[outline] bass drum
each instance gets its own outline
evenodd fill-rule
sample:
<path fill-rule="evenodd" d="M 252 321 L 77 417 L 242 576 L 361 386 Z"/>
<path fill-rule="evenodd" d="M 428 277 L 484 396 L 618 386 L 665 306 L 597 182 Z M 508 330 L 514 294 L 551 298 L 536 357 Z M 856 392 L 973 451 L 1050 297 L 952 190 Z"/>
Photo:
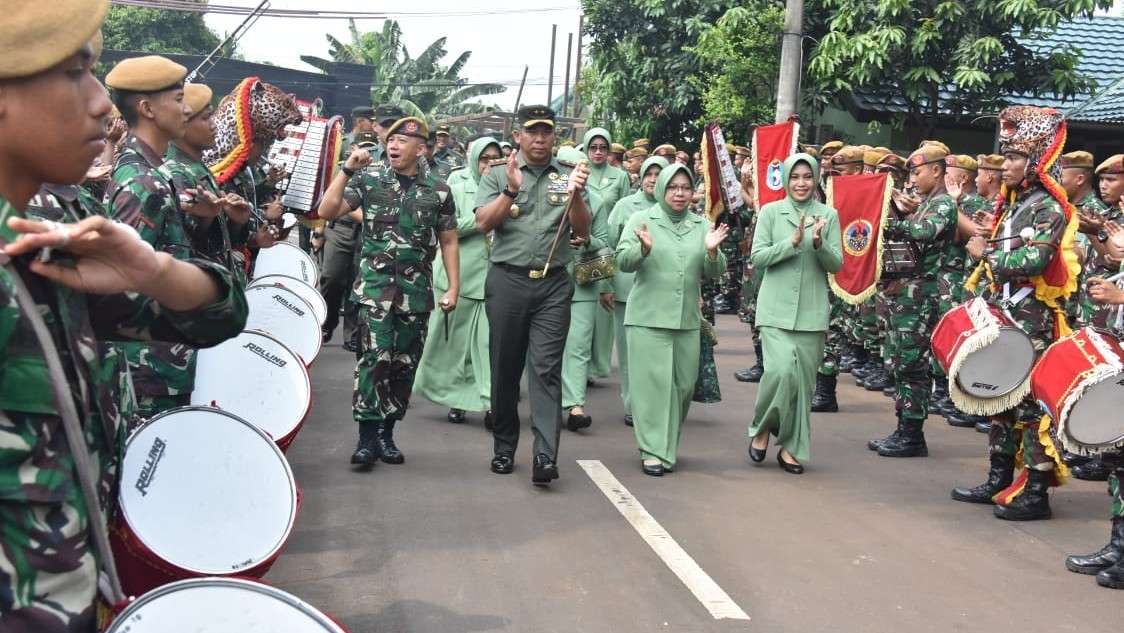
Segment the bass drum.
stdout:
<path fill-rule="evenodd" d="M 257 278 L 275 274 L 285 275 L 298 279 L 315 288 L 319 288 L 319 272 L 318 267 L 313 257 L 295 245 L 284 242 L 279 242 L 273 246 L 259 250 L 254 263 L 253 278 Z"/>
<path fill-rule="evenodd" d="M 248 284 L 248 289 L 263 286 L 279 286 L 287 289 L 297 294 L 311 307 L 317 319 L 319 325 L 323 325 L 326 320 L 328 310 L 326 302 L 318 290 L 296 278 L 284 275 L 268 275 L 256 278 Z"/>
<path fill-rule="evenodd" d="M 311 605 L 288 593 L 266 585 L 245 580 L 218 578 L 204 578 L 173 583 L 145 594 L 133 602 L 116 617 L 107 629 L 107 633 L 171 633 L 175 632 L 216 633 L 347 633 L 345 628 Z"/>
<path fill-rule="evenodd" d="M 254 331 L 244 331 L 236 337 L 214 347 L 199 350 L 196 361 L 196 379 L 190 402 L 194 405 L 213 406 L 241 417 L 270 435 L 284 451 L 297 435 L 311 407 L 311 390 L 309 373 L 300 357 L 279 340 L 265 333 Z"/>
<path fill-rule="evenodd" d="M 268 333 L 284 343 L 301 357 L 306 365 L 311 365 L 320 351 L 322 344 L 322 333 L 313 308 L 297 293 L 277 284 L 246 287 L 245 294 L 249 309 L 244 330 L 255 330 Z"/>

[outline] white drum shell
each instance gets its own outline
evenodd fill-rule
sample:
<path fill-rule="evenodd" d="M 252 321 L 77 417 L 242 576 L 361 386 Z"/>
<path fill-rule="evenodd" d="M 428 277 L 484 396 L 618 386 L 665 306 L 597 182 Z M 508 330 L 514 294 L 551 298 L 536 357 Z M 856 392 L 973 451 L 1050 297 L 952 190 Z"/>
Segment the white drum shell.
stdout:
<path fill-rule="evenodd" d="M 247 287 L 245 293 L 248 306 L 248 312 L 245 329 L 266 332 L 281 341 L 300 356 L 306 365 L 311 365 L 320 351 L 322 343 L 322 333 L 313 308 L 298 294 L 284 287 L 272 285 L 268 286 Z"/>
<path fill-rule="evenodd" d="M 315 288 L 319 288 L 319 270 L 313 257 L 295 245 L 284 242 L 280 242 L 270 247 L 259 250 L 254 264 L 253 275 L 255 279 L 263 276 L 277 274 L 290 276 L 300 280 Z"/>
<path fill-rule="evenodd" d="M 279 285 L 295 293 L 303 299 L 312 309 L 317 318 L 318 324 L 322 326 L 326 320 L 328 310 L 326 302 L 318 290 L 296 278 L 283 275 L 267 275 L 262 277 L 258 277 L 248 284 L 248 289 L 263 286 L 275 286 Z"/>

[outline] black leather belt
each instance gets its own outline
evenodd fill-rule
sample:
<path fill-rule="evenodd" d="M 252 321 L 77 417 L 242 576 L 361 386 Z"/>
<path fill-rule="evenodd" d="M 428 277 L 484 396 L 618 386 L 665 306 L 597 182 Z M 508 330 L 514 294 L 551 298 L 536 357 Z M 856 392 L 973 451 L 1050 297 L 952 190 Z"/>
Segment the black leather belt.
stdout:
<path fill-rule="evenodd" d="M 535 268 L 513 265 L 501 262 L 493 265 L 506 271 L 520 276 L 538 279 L 543 278 L 539 275 L 543 272 L 541 268 Z M 546 277 L 550 277 L 554 275 L 566 271 L 564 266 L 554 265 L 546 272 Z"/>

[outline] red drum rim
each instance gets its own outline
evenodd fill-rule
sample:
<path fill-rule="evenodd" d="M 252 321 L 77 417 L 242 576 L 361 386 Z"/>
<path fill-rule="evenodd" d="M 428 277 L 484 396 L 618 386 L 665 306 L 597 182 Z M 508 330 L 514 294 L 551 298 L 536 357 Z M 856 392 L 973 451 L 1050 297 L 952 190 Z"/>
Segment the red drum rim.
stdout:
<path fill-rule="evenodd" d="M 270 336 L 285 345 L 287 349 L 295 354 L 306 367 L 310 367 L 323 349 L 323 340 L 322 333 L 318 325 L 317 330 L 318 335 L 313 338 L 315 342 L 315 351 L 312 352 L 309 359 L 306 359 L 290 345 L 279 339 L 276 335 Z M 296 292 L 284 286 L 275 284 L 270 286 L 261 285 L 257 286 L 247 285 L 245 292 L 248 293 L 252 290 L 258 290 L 279 289 L 284 291 L 295 297 L 305 306 L 315 319 L 315 312 L 310 304 Z M 269 334 L 263 330 L 249 326 L 245 331 L 254 331 Z"/>
<path fill-rule="evenodd" d="M 128 633 L 140 620 L 129 622 L 141 614 L 142 610 L 161 598 L 179 592 L 218 587 L 251 592 L 268 596 L 308 617 L 310 621 L 320 625 L 326 633 L 348 633 L 346 629 L 331 617 L 310 604 L 291 594 L 264 583 L 239 578 L 205 577 L 178 581 L 151 590 L 133 601 L 116 616 L 106 629 L 106 633 Z M 158 622 L 154 625 L 168 624 Z"/>
<path fill-rule="evenodd" d="M 243 425 L 262 438 L 276 456 L 291 486 L 291 508 L 282 537 L 254 564 L 239 570 L 232 570 L 231 575 L 244 574 L 246 570 L 250 570 L 277 557 L 284 548 L 291 537 L 300 506 L 300 493 L 296 480 L 286 456 L 277 443 L 269 434 L 243 418 L 228 411 L 214 407 L 193 405 L 175 408 L 161 413 L 147 420 L 135 429 L 126 441 L 122 455 L 126 453 L 141 431 L 163 418 L 186 411 L 204 411 L 218 414 Z M 193 568 L 183 564 L 165 559 L 134 527 L 135 523 L 130 520 L 128 508 L 121 498 L 118 492 L 118 513 L 125 526 L 137 541 L 161 560 L 164 564 L 185 572 L 199 576 L 222 576 L 222 571 Z"/>

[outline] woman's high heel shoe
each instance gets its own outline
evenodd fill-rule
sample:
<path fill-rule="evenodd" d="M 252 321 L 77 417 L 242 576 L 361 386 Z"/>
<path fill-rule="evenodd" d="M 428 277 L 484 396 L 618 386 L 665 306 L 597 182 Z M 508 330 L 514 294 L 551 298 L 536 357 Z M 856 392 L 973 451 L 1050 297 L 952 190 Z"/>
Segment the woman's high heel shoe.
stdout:
<path fill-rule="evenodd" d="M 804 467 L 800 464 L 793 464 L 785 461 L 782 456 L 782 452 L 779 451 L 777 455 L 777 460 L 782 469 L 787 473 L 800 475 L 804 473 Z"/>

